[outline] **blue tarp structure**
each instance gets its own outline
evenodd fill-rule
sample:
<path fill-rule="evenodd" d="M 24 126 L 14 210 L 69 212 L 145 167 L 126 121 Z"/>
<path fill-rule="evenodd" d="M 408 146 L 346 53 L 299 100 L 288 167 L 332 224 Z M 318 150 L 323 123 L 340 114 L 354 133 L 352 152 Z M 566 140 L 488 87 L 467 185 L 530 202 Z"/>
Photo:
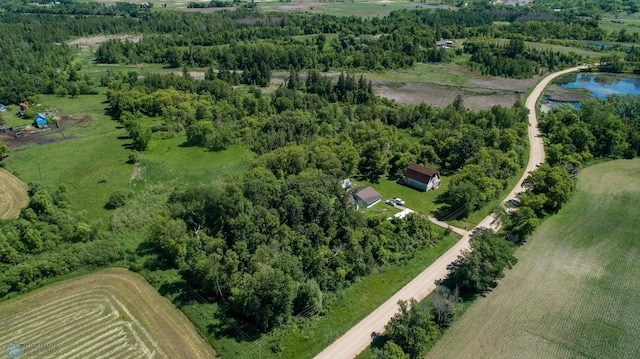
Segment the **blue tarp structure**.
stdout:
<path fill-rule="evenodd" d="M 6 106 L 2 104 L 0 104 L 0 112 L 6 112 L 7 110 Z"/>
<path fill-rule="evenodd" d="M 45 115 L 43 113 L 39 113 L 34 116 L 36 127 L 41 127 L 47 125 L 47 123 Z"/>

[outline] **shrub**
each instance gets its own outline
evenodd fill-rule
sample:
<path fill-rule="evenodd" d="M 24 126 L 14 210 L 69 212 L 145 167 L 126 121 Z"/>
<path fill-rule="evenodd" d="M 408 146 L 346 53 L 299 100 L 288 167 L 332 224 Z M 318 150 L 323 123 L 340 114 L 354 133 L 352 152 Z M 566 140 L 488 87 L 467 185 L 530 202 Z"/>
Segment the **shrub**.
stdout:
<path fill-rule="evenodd" d="M 113 192 L 110 196 L 107 205 L 108 207 L 113 209 L 121 207 L 125 205 L 129 198 L 133 197 L 133 191 L 129 189 L 118 189 Z"/>

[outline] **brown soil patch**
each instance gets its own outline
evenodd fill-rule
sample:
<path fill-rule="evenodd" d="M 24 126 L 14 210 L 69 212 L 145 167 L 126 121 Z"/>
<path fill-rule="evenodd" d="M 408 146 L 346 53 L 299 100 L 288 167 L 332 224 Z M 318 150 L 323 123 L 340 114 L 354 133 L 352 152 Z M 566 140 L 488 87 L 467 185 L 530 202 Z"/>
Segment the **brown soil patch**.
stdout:
<path fill-rule="evenodd" d="M 181 7 L 176 7 L 175 10 L 178 10 L 188 12 L 192 12 L 209 13 L 221 11 L 226 10 L 233 11 L 237 8 L 235 7 L 222 7 L 200 8 L 189 8 L 186 6 L 179 6 Z"/>
<path fill-rule="evenodd" d="M 15 218 L 19 215 L 20 211 L 28 202 L 28 197 L 27 192 L 28 186 L 18 178 L 7 171 L 0 168 L 0 219 L 10 219 Z"/>
<path fill-rule="evenodd" d="M 101 35 L 96 36 L 84 37 L 67 42 L 69 46 L 77 46 L 80 48 L 86 49 L 99 44 L 106 42 L 107 40 L 114 39 L 127 40 L 133 42 L 138 42 L 142 39 L 142 35 L 111 35 L 107 36 Z"/>
<path fill-rule="evenodd" d="M 90 124 L 92 119 L 87 115 L 68 115 L 59 117 L 57 127 L 55 123 L 50 124 L 46 131 L 38 132 L 36 128 L 29 126 L 23 129 L 23 135 L 16 137 L 16 131 L 0 132 L 0 140 L 4 141 L 10 149 L 13 149 L 28 145 L 37 144 L 46 144 L 70 139 L 74 137 L 64 135 L 64 130 L 69 127 L 76 126 L 84 126 Z"/>
<path fill-rule="evenodd" d="M 295 2 L 285 3 L 281 5 L 271 5 L 262 9 L 272 11 L 285 11 L 304 12 L 312 10 L 319 7 L 326 6 L 327 3 L 315 1 L 307 1 L 303 2 Z"/>
<path fill-rule="evenodd" d="M 374 93 L 379 96 L 391 99 L 403 104 L 412 105 L 418 104 L 423 102 L 432 105 L 440 107 L 444 107 L 452 103 L 458 95 L 461 95 L 464 101 L 464 106 L 472 110 L 488 109 L 496 105 L 500 105 L 506 107 L 511 107 L 515 102 L 524 98 L 526 89 L 519 90 L 509 89 L 496 89 L 477 87 L 458 87 L 427 83 L 406 83 L 402 84 L 381 81 L 374 83 Z"/>
<path fill-rule="evenodd" d="M 191 77 L 195 79 L 196 80 L 204 80 L 205 78 L 205 72 L 197 71 L 190 71 L 188 72 L 191 76 Z M 178 76 L 182 76 L 183 74 L 181 71 L 179 72 L 174 72 L 174 74 Z"/>
<path fill-rule="evenodd" d="M 47 345 L 47 353 L 59 356 L 74 353 L 76 357 L 109 358 L 137 357 L 142 358 L 213 358 L 217 355 L 198 333 L 186 316 L 137 274 L 121 268 L 112 268 L 51 284 L 35 291 L 0 304 L 0 339 L 4 343 L 11 343 Z"/>

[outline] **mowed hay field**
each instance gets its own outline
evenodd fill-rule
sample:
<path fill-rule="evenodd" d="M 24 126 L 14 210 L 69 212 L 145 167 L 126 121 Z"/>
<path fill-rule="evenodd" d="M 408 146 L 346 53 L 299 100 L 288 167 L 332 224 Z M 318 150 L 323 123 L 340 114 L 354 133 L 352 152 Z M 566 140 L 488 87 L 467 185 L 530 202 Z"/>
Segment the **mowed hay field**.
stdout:
<path fill-rule="evenodd" d="M 7 171 L 0 168 L 0 219 L 7 219 L 14 218 L 18 216 L 22 207 L 26 206 L 28 199 L 27 191 L 28 187 L 25 183 Z"/>
<path fill-rule="evenodd" d="M 125 269 L 113 268 L 51 284 L 31 293 L 0 303 L 0 341 L 2 345 L 20 343 L 23 358 L 110 358 L 213 358 L 217 355 L 200 336 L 187 318 L 166 299 L 162 297 L 140 276 Z"/>
<path fill-rule="evenodd" d="M 575 197 L 557 214 L 545 221 L 517 253 L 519 261 L 492 292 L 479 299 L 459 318 L 430 352 L 427 358 L 640 358 L 640 159 L 606 162 L 587 168 L 580 173 Z"/>

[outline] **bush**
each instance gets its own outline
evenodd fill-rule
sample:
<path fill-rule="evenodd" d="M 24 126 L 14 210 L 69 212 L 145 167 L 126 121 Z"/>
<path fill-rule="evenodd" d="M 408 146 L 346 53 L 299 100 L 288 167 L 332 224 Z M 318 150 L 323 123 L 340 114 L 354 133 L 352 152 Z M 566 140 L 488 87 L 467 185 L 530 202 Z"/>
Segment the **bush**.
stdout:
<path fill-rule="evenodd" d="M 139 152 L 138 151 L 134 151 L 129 155 L 127 163 L 134 164 L 139 162 L 140 158 Z"/>
<path fill-rule="evenodd" d="M 113 192 L 110 196 L 107 205 L 109 208 L 113 209 L 121 207 L 125 205 L 129 198 L 133 197 L 133 191 L 129 189 L 118 189 Z"/>

